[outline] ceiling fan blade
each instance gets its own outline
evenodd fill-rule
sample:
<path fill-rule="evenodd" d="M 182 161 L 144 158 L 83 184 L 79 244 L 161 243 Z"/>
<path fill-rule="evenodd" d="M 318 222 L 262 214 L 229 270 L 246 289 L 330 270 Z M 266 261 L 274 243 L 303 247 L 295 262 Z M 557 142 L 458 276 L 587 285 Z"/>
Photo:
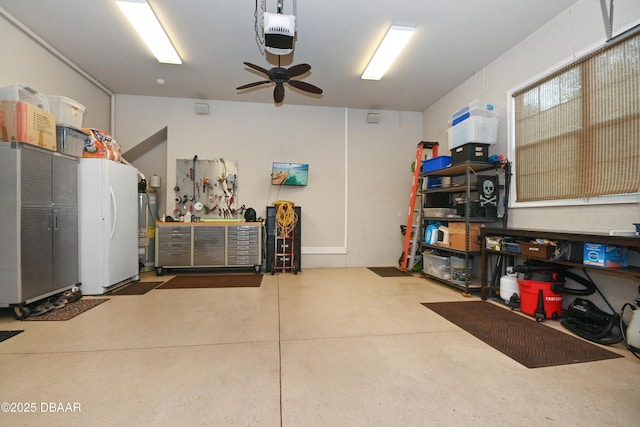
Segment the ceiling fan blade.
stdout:
<path fill-rule="evenodd" d="M 305 73 L 311 69 L 311 66 L 308 64 L 298 64 L 287 69 L 287 73 L 288 77 L 295 77 L 301 75 Z"/>
<path fill-rule="evenodd" d="M 283 101 L 284 97 L 284 92 L 285 90 L 283 85 L 281 84 L 276 84 L 275 88 L 274 89 L 274 100 L 276 103 L 280 103 Z"/>
<path fill-rule="evenodd" d="M 316 94 L 321 94 L 323 93 L 322 89 L 308 83 L 301 81 L 293 80 L 289 80 L 288 83 L 292 86 L 298 89 L 308 92 Z"/>
<path fill-rule="evenodd" d="M 244 62 L 245 65 L 268 76 L 269 75 L 269 71 L 264 68 L 248 62 Z"/>
<path fill-rule="evenodd" d="M 265 84 L 271 83 L 271 81 L 266 80 L 264 81 L 260 81 L 252 83 L 247 84 L 236 88 L 236 90 L 241 90 L 246 89 L 257 86 Z"/>

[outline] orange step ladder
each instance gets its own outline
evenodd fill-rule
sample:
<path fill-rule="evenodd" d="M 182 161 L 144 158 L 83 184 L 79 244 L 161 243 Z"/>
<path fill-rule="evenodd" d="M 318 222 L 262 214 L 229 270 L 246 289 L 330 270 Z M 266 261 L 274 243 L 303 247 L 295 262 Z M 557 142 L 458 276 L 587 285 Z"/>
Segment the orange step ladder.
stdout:
<path fill-rule="evenodd" d="M 417 147 L 416 160 L 414 165 L 412 186 L 408 212 L 407 223 L 405 231 L 405 237 L 401 261 L 400 270 L 404 272 L 407 268 L 409 261 L 412 261 L 411 268 L 415 265 L 415 257 L 417 252 L 420 235 L 422 216 L 422 206 L 420 206 L 418 217 L 418 222 L 414 228 L 414 221 L 415 205 L 418 189 L 420 182 L 420 175 L 422 167 L 422 155 L 425 148 L 432 150 L 432 158 L 438 157 L 438 142 L 433 142 L 421 141 Z M 409 251 L 411 244 L 411 253 Z"/>

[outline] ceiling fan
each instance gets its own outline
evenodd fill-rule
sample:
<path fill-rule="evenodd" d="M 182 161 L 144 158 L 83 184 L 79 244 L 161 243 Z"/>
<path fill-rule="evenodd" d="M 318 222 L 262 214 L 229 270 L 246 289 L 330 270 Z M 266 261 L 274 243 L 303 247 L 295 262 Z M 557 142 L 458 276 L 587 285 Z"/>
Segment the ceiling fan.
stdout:
<path fill-rule="evenodd" d="M 247 84 L 236 88 L 238 90 L 243 90 L 265 84 L 275 83 L 274 94 L 273 96 L 276 103 L 281 103 L 284 98 L 284 82 L 300 90 L 314 94 L 323 94 L 323 90 L 311 84 L 297 80 L 292 80 L 293 77 L 299 76 L 309 71 L 312 67 L 308 64 L 300 64 L 287 68 L 280 67 L 280 56 L 278 59 L 278 66 L 268 70 L 259 66 L 252 64 L 248 62 L 244 62 L 245 65 L 267 76 L 270 79 Z"/>

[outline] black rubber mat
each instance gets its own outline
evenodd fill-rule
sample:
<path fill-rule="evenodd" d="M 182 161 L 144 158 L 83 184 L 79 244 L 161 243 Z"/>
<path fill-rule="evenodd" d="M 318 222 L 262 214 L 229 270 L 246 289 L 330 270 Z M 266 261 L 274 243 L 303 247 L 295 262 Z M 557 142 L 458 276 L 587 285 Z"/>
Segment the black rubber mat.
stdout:
<path fill-rule="evenodd" d="M 623 357 L 618 354 L 591 343 L 550 327 L 544 324 L 488 302 L 480 301 L 463 302 L 421 303 L 423 305 L 514 360 L 529 368 L 534 368 L 586 362 Z"/>
<path fill-rule="evenodd" d="M 24 331 L 22 330 L 12 330 L 10 331 L 0 331 L 0 342 L 4 341 Z"/>
<path fill-rule="evenodd" d="M 145 282 L 139 281 L 127 285 L 117 289 L 109 293 L 108 295 L 142 295 L 159 286 L 162 282 Z"/>
<path fill-rule="evenodd" d="M 402 272 L 399 268 L 395 267 L 368 267 L 368 269 L 382 277 L 396 277 L 409 276 L 413 273 L 409 271 Z"/>
<path fill-rule="evenodd" d="M 260 287 L 263 274 L 231 274 L 229 275 L 179 275 L 173 278 L 156 288 L 157 289 L 171 289 L 194 288 L 222 288 L 245 287 Z"/>

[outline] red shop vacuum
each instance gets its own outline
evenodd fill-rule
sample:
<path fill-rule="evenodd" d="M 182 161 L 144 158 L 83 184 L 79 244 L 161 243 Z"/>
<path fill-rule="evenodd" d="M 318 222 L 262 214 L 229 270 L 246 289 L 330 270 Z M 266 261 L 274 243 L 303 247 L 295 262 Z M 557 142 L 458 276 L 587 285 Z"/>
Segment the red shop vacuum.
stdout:
<path fill-rule="evenodd" d="M 536 321 L 540 322 L 544 319 L 556 319 L 562 316 L 565 278 L 562 271 L 550 269 L 546 269 L 542 266 L 538 267 L 533 267 L 529 265 L 516 266 L 515 270 L 520 273 L 517 278 L 520 294 L 520 308 L 522 312 L 535 317 Z"/>

